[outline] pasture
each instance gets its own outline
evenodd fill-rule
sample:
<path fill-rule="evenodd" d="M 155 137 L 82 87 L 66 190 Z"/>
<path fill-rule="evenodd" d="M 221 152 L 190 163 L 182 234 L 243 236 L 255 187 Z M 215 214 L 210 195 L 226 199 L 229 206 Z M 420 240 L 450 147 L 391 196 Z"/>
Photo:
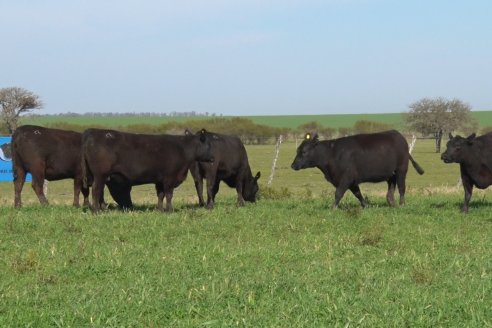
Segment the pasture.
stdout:
<path fill-rule="evenodd" d="M 272 187 L 266 187 L 274 152 L 273 145 L 247 146 L 252 172 L 261 171 L 261 200 L 238 209 L 235 205 L 235 192 L 222 184 L 213 211 L 195 207 L 197 200 L 191 176 L 174 192 L 175 213 L 159 213 L 154 210 L 156 199 L 153 187 L 149 185 L 137 187 L 132 194 L 138 209 L 131 212 L 110 210 L 95 216 L 86 209 L 71 208 L 72 186 L 70 181 L 50 182 L 48 197 L 52 205 L 41 208 L 28 183 L 23 192 L 24 209 L 13 209 L 13 187 L 11 183 L 0 184 L 0 326 L 53 326 L 68 327 L 91 326 L 205 327 L 234 326 L 265 327 L 305 326 L 362 327 L 387 326 L 429 326 L 481 327 L 492 326 L 492 205 L 489 191 L 474 191 L 469 215 L 464 215 L 459 212 L 464 193 L 459 185 L 459 166 L 442 164 L 431 140 L 418 140 L 412 156 L 427 171 L 420 177 L 410 165 L 407 180 L 407 206 L 390 208 L 385 203 L 386 183 L 360 185 L 362 193 L 368 197 L 370 206 L 362 211 L 353 195 L 346 193 L 339 210 L 330 210 L 335 191 L 316 168 L 294 172 L 290 167 L 295 154 L 295 144 L 282 144 Z"/>
<path fill-rule="evenodd" d="M 302 124 L 315 121 L 322 125 L 334 128 L 345 127 L 352 127 L 356 121 L 361 120 L 375 121 L 388 124 L 397 129 L 402 129 L 404 125 L 402 113 L 380 113 L 378 114 L 338 114 L 316 115 L 286 115 L 264 116 L 244 116 L 244 118 L 251 119 L 254 123 L 277 127 L 295 128 Z M 176 116 L 174 117 L 165 117 L 145 116 L 119 116 L 115 117 L 107 116 L 96 117 L 98 125 L 111 127 L 120 126 L 127 126 L 133 124 L 144 124 L 157 125 L 166 123 L 170 121 L 184 122 L 191 119 L 195 120 L 208 119 L 212 118 L 207 116 L 185 117 Z M 74 117 L 66 116 L 36 116 L 32 117 L 22 117 L 22 124 L 32 124 L 44 126 L 58 122 L 65 122 L 69 124 L 86 125 L 90 125 L 94 123 L 95 118 L 90 116 L 78 116 Z M 481 128 L 485 127 L 492 126 L 492 111 L 475 111 L 470 114 L 479 121 Z"/>

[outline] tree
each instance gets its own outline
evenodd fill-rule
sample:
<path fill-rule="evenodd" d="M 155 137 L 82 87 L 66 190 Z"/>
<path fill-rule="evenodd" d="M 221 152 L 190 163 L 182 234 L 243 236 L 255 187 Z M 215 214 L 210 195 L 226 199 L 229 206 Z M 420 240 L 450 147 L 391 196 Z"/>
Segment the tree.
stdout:
<path fill-rule="evenodd" d="M 297 130 L 302 134 L 303 134 L 306 132 L 310 132 L 312 133 L 317 132 L 322 129 L 322 125 L 315 121 L 309 121 L 311 122 L 304 123 L 298 126 Z"/>
<path fill-rule="evenodd" d="M 442 137 L 444 133 L 453 132 L 460 129 L 469 129 L 470 126 L 477 126 L 476 122 L 471 116 L 471 106 L 458 99 L 449 100 L 442 98 L 438 98 L 432 99 L 428 98 L 424 98 L 412 103 L 409 107 L 410 109 L 405 118 L 407 125 L 413 130 L 421 133 L 426 136 L 431 134 L 435 139 L 436 149 L 436 153 L 440 152 Z"/>
<path fill-rule="evenodd" d="M 31 112 L 32 110 L 42 108 L 43 104 L 39 97 L 30 91 L 19 87 L 9 87 L 0 89 L 0 109 L 1 111 L 0 116 L 11 135 L 16 128 L 17 128 L 20 115 Z"/>

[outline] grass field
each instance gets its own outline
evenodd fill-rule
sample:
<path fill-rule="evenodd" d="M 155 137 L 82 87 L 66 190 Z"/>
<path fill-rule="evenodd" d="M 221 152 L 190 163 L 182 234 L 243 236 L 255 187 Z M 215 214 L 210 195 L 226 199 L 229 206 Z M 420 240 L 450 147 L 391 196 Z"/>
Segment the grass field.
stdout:
<path fill-rule="evenodd" d="M 256 123 L 277 127 L 295 128 L 304 123 L 315 121 L 322 125 L 335 128 L 342 127 L 352 127 L 356 121 L 361 120 L 375 121 L 390 124 L 395 128 L 400 129 L 404 126 L 403 121 L 402 113 L 386 113 L 384 114 L 343 114 L 321 115 L 295 115 L 273 116 L 243 116 L 252 120 Z M 182 122 L 190 119 L 186 117 L 147 117 L 143 116 L 135 117 L 100 117 L 94 118 L 90 117 L 42 116 L 40 117 L 26 117 L 22 119 L 22 124 L 30 124 L 45 125 L 57 122 L 63 122 L 82 125 L 90 125 L 97 121 L 97 124 L 105 126 L 126 126 L 132 124 L 162 124 L 171 121 L 175 121 Z M 474 111 L 471 115 L 479 121 L 481 127 L 485 127 L 492 126 L 492 111 Z M 209 119 L 211 117 L 200 116 L 191 119 Z"/>
<path fill-rule="evenodd" d="M 407 206 L 390 208 L 385 204 L 385 184 L 362 184 L 361 189 L 372 205 L 362 211 L 351 194 L 346 194 L 339 210 L 330 210 L 334 190 L 315 168 L 296 172 L 289 168 L 295 153 L 295 144 L 283 144 L 271 190 L 266 187 L 274 150 L 273 146 L 247 146 L 253 172 L 261 170 L 263 194 L 259 202 L 237 209 L 233 191 L 223 185 L 217 197 L 217 207 L 211 211 L 194 207 L 197 201 L 190 177 L 175 193 L 175 213 L 165 214 L 154 211 L 156 200 L 152 186 L 140 186 L 132 194 L 138 209 L 127 213 L 111 209 L 99 215 L 70 207 L 72 195 L 70 181 L 50 182 L 48 197 L 53 205 L 41 209 L 28 184 L 23 193 L 25 208 L 14 210 L 12 183 L 0 183 L 0 327 L 79 327 L 83 326 L 210 327 L 238 326 L 259 327 L 372 327 L 401 326 L 492 327 L 492 217 L 489 191 L 475 191 L 468 216 L 459 212 L 464 193 L 458 184 L 459 166 L 443 164 L 433 149 L 432 141 L 419 140 L 412 155 L 427 172 L 421 177 L 410 167 L 407 182 L 408 187 Z"/>

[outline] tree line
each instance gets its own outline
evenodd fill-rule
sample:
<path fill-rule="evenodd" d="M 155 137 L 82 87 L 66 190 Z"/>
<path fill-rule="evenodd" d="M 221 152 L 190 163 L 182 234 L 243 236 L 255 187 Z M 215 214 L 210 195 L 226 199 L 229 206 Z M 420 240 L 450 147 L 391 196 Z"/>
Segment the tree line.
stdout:
<path fill-rule="evenodd" d="M 280 134 L 287 138 L 299 138 L 307 132 L 316 132 L 323 138 L 328 139 L 362 133 L 370 133 L 387 130 L 393 128 L 390 124 L 365 120 L 356 121 L 352 127 L 345 127 L 335 128 L 322 125 L 315 121 L 301 124 L 296 128 L 279 128 L 255 123 L 251 120 L 244 118 L 225 118 L 208 113 L 201 114 L 194 111 L 180 113 L 178 112 L 155 114 L 159 116 L 209 116 L 209 119 L 191 120 L 184 122 L 178 122 L 172 121 L 158 125 L 138 124 L 123 126 L 115 126 L 111 128 L 134 133 L 161 133 L 180 134 L 186 129 L 197 131 L 202 128 L 219 133 L 238 136 L 247 144 L 261 144 L 274 142 Z M 472 118 L 470 105 L 458 99 L 432 98 L 423 98 L 411 104 L 410 103 L 408 112 L 402 114 L 405 125 L 405 133 L 411 134 L 418 133 L 423 137 L 434 138 L 436 145 L 436 152 L 440 152 L 443 134 L 461 132 L 465 134 L 478 132 L 479 126 L 478 122 Z M 0 134 L 11 134 L 19 123 L 19 118 L 23 115 L 44 107 L 40 97 L 29 91 L 20 87 L 0 88 Z M 82 131 L 89 127 L 102 128 L 107 128 L 107 126 L 92 125 L 88 126 L 58 122 L 47 125 L 47 127 L 78 131 Z M 108 116 L 152 116 L 152 113 L 87 113 L 83 114 L 69 113 L 74 116 L 91 116 L 95 117 Z M 492 131 L 492 127 L 484 127 L 484 132 Z"/>

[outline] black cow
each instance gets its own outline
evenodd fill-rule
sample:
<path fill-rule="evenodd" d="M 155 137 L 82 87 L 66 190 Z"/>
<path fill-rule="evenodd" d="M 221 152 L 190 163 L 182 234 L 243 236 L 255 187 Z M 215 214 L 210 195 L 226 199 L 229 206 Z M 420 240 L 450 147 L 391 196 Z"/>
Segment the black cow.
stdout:
<path fill-rule="evenodd" d="M 478 137 L 477 138 L 475 132 L 466 138 L 464 138 L 458 135 L 454 137 L 449 133 L 450 140 L 447 143 L 447 150 L 441 155 L 441 159 L 446 163 L 460 163 L 461 178 L 464 189 L 464 203 L 462 209 L 463 212 L 467 213 L 469 209 L 469 205 L 472 194 L 473 186 L 483 190 L 492 184 L 492 132 Z"/>
<path fill-rule="evenodd" d="M 387 181 L 388 189 L 386 198 L 389 205 L 394 207 L 394 192 L 397 184 L 400 196 L 400 205 L 405 205 L 405 182 L 409 159 L 418 173 L 423 174 L 423 170 L 414 160 L 408 151 L 408 145 L 405 138 L 396 130 L 382 132 L 370 134 L 360 134 L 332 140 L 319 141 L 317 135 L 306 134 L 305 139 L 297 149 L 297 154 L 291 166 L 295 170 L 317 167 L 322 171 L 326 179 L 336 187 L 335 198 L 333 208 L 337 207 L 345 192 L 348 188 L 358 199 L 363 208 L 367 205 L 366 201 L 363 197 L 359 188 L 359 184 L 365 182 L 376 182 Z"/>
<path fill-rule="evenodd" d="M 101 209 L 100 199 L 102 195 L 105 182 L 113 180 L 118 188 L 117 193 L 121 201 L 131 203 L 130 194 L 131 186 L 151 183 L 155 184 L 158 199 L 157 208 L 163 211 L 163 199 L 166 198 L 166 211 L 172 211 L 172 198 L 174 189 L 183 182 L 191 165 L 198 161 L 213 161 L 211 148 L 210 137 L 204 130 L 198 135 L 189 136 L 151 135 L 135 134 L 103 129 L 88 129 L 82 135 L 82 165 L 84 173 L 84 182 L 92 178 L 93 208 L 96 212 Z"/>
<path fill-rule="evenodd" d="M 49 181 L 65 179 L 70 178 L 74 179 L 74 196 L 73 205 L 79 207 L 79 193 L 82 191 L 84 198 L 84 206 L 89 204 L 88 198 L 89 192 L 88 188 L 83 188 L 82 180 L 81 159 L 80 146 L 81 148 L 81 134 L 77 132 L 46 128 L 38 126 L 29 125 L 25 125 L 17 128 L 13 134 L 12 139 L 12 156 L 14 179 L 15 199 L 14 203 L 15 207 L 22 207 L 21 194 L 27 173 L 32 173 L 32 186 L 41 204 L 46 205 L 48 201 L 45 196 L 43 190 L 43 184 L 45 179 Z"/>
<path fill-rule="evenodd" d="M 200 206 L 204 206 L 203 191 L 203 179 L 205 178 L 207 182 L 207 208 L 213 208 L 216 194 L 218 193 L 220 182 L 224 181 L 229 187 L 237 189 L 237 202 L 240 206 L 244 205 L 244 201 L 255 202 L 257 193 L 259 189 L 257 182 L 261 175 L 260 171 L 253 177 L 249 164 L 247 154 L 244 146 L 240 139 L 236 137 L 218 134 L 213 134 L 212 141 L 212 148 L 214 159 L 214 163 L 204 162 L 197 162 L 191 166 L 190 171 L 193 177 L 199 200 Z M 185 134 L 192 134 L 188 130 Z"/>

